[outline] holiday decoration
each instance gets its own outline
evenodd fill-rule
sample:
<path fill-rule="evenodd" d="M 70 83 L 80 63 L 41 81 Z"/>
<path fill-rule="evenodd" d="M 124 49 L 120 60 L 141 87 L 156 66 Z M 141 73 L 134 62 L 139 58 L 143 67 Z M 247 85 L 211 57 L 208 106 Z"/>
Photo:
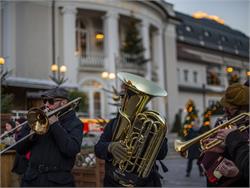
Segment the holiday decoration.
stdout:
<path fill-rule="evenodd" d="M 221 106 L 220 102 L 215 102 L 217 103 L 214 103 L 205 110 L 203 114 L 203 121 L 202 126 L 200 130 L 201 133 L 203 133 L 211 129 L 211 116 L 214 114 L 222 114 L 223 112 L 222 106 Z"/>
<path fill-rule="evenodd" d="M 193 126 L 195 122 L 198 118 L 198 113 L 197 111 L 194 103 L 193 100 L 189 99 L 189 100 L 186 105 L 186 109 L 187 113 L 184 120 L 183 127 L 183 133 L 182 133 L 185 138 L 188 135 L 190 130 Z"/>

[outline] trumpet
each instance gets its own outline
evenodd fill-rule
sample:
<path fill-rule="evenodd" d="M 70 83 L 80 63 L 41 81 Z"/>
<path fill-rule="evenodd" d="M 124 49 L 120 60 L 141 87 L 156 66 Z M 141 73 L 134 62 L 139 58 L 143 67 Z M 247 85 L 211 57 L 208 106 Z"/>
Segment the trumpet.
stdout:
<path fill-rule="evenodd" d="M 30 133 L 19 140 L 14 144 L 7 147 L 0 152 L 0 155 L 6 151 L 10 149 L 16 145 L 29 137 L 34 134 L 37 134 L 42 135 L 47 133 L 49 129 L 49 117 L 56 115 L 58 116 L 61 111 L 69 107 L 71 107 L 71 108 L 67 110 L 64 114 L 71 110 L 76 108 L 79 105 L 81 98 L 79 97 L 58 108 L 52 111 L 47 112 L 45 109 L 44 111 L 38 108 L 32 108 L 28 111 L 27 116 L 27 121 L 23 122 L 23 123 L 7 132 L 0 137 L 1 139 L 18 128 L 28 124 L 28 125 L 31 129 L 31 131 Z"/>
<path fill-rule="evenodd" d="M 226 122 L 192 139 L 188 141 L 183 142 L 179 140 L 176 140 L 174 144 L 175 150 L 180 153 L 183 157 L 187 157 L 188 155 L 188 151 L 187 151 L 189 147 L 199 142 L 200 142 L 200 144 L 202 151 L 208 150 L 222 143 L 223 141 L 224 140 L 214 139 L 209 142 L 205 142 L 206 139 L 212 137 L 212 138 L 215 137 L 219 129 L 229 129 L 234 127 L 235 126 L 236 126 L 238 130 L 242 132 L 247 129 L 249 128 L 249 123 L 248 121 L 248 125 L 242 124 L 243 119 L 244 120 L 248 120 L 249 121 L 250 112 L 244 112 L 246 113 L 242 113 Z"/>

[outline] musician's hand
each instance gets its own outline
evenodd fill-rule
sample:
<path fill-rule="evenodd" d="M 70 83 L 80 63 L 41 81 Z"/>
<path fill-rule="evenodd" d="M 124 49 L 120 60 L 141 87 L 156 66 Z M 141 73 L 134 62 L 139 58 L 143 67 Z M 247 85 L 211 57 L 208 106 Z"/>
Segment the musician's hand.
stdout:
<path fill-rule="evenodd" d="M 235 125 L 233 128 L 227 129 L 219 129 L 217 133 L 216 138 L 223 141 L 224 142 L 228 134 L 233 131 L 237 130 L 237 128 Z"/>
<path fill-rule="evenodd" d="M 227 177 L 234 177 L 239 173 L 239 169 L 237 167 L 232 161 L 224 158 L 223 160 L 216 169 L 217 170 L 224 176 Z"/>
<path fill-rule="evenodd" d="M 56 122 L 58 121 L 58 117 L 54 115 L 50 117 L 49 118 L 49 124 L 51 125 Z"/>
<path fill-rule="evenodd" d="M 108 147 L 108 150 L 113 156 L 117 161 L 126 160 L 128 157 L 128 152 L 127 147 L 122 144 L 119 142 L 111 142 Z"/>

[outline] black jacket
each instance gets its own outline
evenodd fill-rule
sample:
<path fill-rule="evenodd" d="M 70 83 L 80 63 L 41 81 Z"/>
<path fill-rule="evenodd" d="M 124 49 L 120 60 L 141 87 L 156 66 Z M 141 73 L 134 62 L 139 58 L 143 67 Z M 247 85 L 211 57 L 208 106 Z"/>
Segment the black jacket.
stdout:
<path fill-rule="evenodd" d="M 223 186 L 230 187 L 249 187 L 249 165 L 249 147 L 248 149 L 249 132 L 247 131 L 242 132 L 234 131 L 227 136 L 226 141 L 226 146 L 224 152 L 221 154 L 216 153 L 212 152 L 207 152 L 203 155 L 203 159 L 205 157 L 208 159 L 212 158 L 216 155 L 218 156 L 214 158 L 216 159 L 221 156 L 222 156 L 234 162 L 238 168 L 239 168 L 240 172 L 239 176 L 232 178 L 228 178 L 222 177 L 218 182 L 214 183 L 207 181 L 207 186 L 210 187 L 219 187 Z M 249 120 L 244 118 L 240 124 L 238 121 L 238 125 L 247 125 L 249 124 Z M 217 123 L 219 122 L 218 120 L 215 126 L 216 127 L 221 123 Z M 215 160 L 210 160 L 213 161 L 217 161 Z"/>
<path fill-rule="evenodd" d="M 112 158 L 113 160 L 111 153 L 108 152 L 108 146 L 111 142 L 113 133 L 114 132 L 117 119 L 113 119 L 105 126 L 104 131 L 95 147 L 95 155 L 100 158 L 104 160 L 105 160 L 105 169 L 104 186 L 111 187 L 119 187 L 121 186 L 118 182 L 114 180 L 113 173 L 115 169 L 115 168 L 112 164 Z M 139 181 L 141 182 L 135 186 L 138 186 L 161 187 L 160 176 L 158 173 L 156 164 L 155 163 L 148 177 L 143 179 L 143 181 Z M 161 160 L 164 159 L 167 154 L 168 151 L 167 138 L 165 138 L 161 148 L 157 157 L 157 160 Z"/>
<path fill-rule="evenodd" d="M 31 151 L 31 156 L 29 162 L 28 168 L 24 174 L 22 182 L 22 186 L 41 186 L 45 187 L 54 186 L 74 186 L 74 182 L 73 177 L 71 173 L 75 160 L 76 153 L 80 152 L 83 134 L 82 131 L 82 123 L 76 116 L 74 111 L 70 111 L 62 117 L 60 117 L 59 121 L 51 125 L 47 134 L 41 135 L 34 135 L 31 139 L 27 139 L 19 144 L 17 146 L 17 150 L 21 155 L 26 153 L 27 151 Z M 30 129 L 25 126 L 22 130 L 22 135 L 27 135 Z"/>
<path fill-rule="evenodd" d="M 232 160 L 236 165 L 239 169 L 241 176 L 245 186 L 249 187 L 249 149 L 248 140 L 244 139 L 241 132 L 239 131 L 234 131 L 230 133 L 229 133 L 226 139 L 226 147 L 229 155 Z"/>
<path fill-rule="evenodd" d="M 200 145 L 198 142 L 197 144 L 193 144 L 193 145 L 189 147 L 188 152 L 188 158 L 191 159 L 198 159 L 201 153 L 200 150 Z M 199 130 L 195 130 L 192 128 L 191 128 L 188 135 L 185 138 L 186 141 L 190 140 L 200 135 L 198 134 L 200 133 Z"/>

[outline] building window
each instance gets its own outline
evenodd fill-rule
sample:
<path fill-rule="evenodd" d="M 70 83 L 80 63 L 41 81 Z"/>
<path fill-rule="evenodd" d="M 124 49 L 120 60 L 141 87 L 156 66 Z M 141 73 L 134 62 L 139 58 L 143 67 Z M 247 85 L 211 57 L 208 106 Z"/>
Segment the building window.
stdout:
<path fill-rule="evenodd" d="M 207 84 L 210 85 L 221 85 L 221 82 L 219 77 L 220 73 L 220 71 L 218 67 L 208 67 L 207 70 Z"/>
<path fill-rule="evenodd" d="M 80 56 L 81 57 L 86 57 L 87 53 L 88 45 L 89 45 L 88 42 L 88 33 L 86 29 L 86 25 L 84 23 L 82 19 L 78 18 L 76 20 L 76 55 Z"/>
<path fill-rule="evenodd" d="M 214 105 L 219 101 L 215 100 L 208 100 L 208 106 L 210 107 Z"/>
<path fill-rule="evenodd" d="M 225 36 L 221 36 L 221 40 L 224 42 L 228 41 L 227 40 L 227 37 Z"/>
<path fill-rule="evenodd" d="M 193 79 L 194 83 L 197 83 L 198 79 L 197 76 L 198 78 L 198 74 L 195 70 L 193 73 Z"/>
<path fill-rule="evenodd" d="M 188 70 L 184 70 L 184 81 L 187 82 L 188 82 Z"/>
<path fill-rule="evenodd" d="M 233 71 L 232 72 L 228 72 L 228 82 L 230 86 L 231 84 L 240 82 L 240 70 L 234 67 L 235 68 L 232 68 Z"/>
<path fill-rule="evenodd" d="M 180 83 L 180 77 L 181 73 L 180 75 L 180 70 L 181 69 L 177 68 L 177 78 Z"/>

